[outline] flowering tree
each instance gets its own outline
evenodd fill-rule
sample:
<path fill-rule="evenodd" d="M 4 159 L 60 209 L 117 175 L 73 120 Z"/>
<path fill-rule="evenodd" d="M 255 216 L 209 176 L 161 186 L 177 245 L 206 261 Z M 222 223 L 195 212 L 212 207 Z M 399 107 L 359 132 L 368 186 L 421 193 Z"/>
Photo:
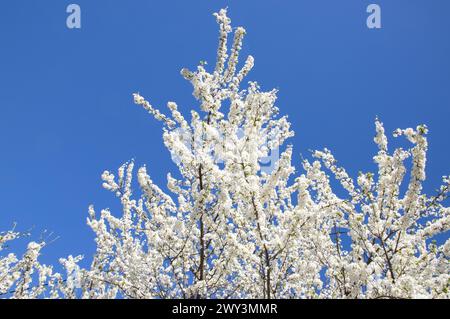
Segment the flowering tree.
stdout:
<path fill-rule="evenodd" d="M 421 125 L 415 129 L 395 130 L 394 136 L 404 135 L 414 145 L 406 150 L 399 148 L 389 155 L 387 141 L 382 123 L 377 120 L 375 142 L 380 150 L 374 159 L 378 166 L 377 176 L 371 173 L 360 173 L 355 183 L 342 168 L 338 167 L 335 159 L 328 150 L 313 154 L 320 160 L 311 165 L 306 163 L 305 167 L 321 201 L 328 207 L 328 224 L 325 228 L 334 236 L 333 242 L 322 239 L 322 246 L 318 255 L 326 269 L 327 285 L 325 289 L 330 297 L 373 298 L 449 298 L 450 272 L 449 264 L 450 250 L 450 238 L 440 247 L 433 240 L 435 236 L 450 230 L 450 209 L 442 205 L 449 192 L 450 179 L 446 176 L 436 196 L 428 196 L 421 193 L 422 183 L 425 179 L 425 169 L 427 145 L 427 128 Z M 334 175 L 348 193 L 348 198 L 341 199 L 331 193 L 328 178 L 320 168 L 321 164 Z M 405 194 L 401 196 L 401 186 L 406 173 L 405 162 L 409 157 L 412 161 L 410 177 Z M 350 249 L 344 250 L 340 233 L 347 235 L 351 243 Z"/>
<path fill-rule="evenodd" d="M 61 259 L 67 274 L 53 273 L 52 268 L 40 265 L 36 260 L 43 244 L 31 243 L 22 260 L 11 254 L 0 259 L 0 293 L 10 292 L 14 297 L 113 298 L 419 298 L 448 298 L 450 278 L 450 239 L 440 246 L 432 241 L 435 236 L 450 230 L 450 209 L 442 205 L 449 192 L 450 179 L 446 176 L 437 196 L 427 196 L 421 192 L 424 179 L 427 145 L 425 126 L 395 132 L 396 136 L 404 135 L 413 146 L 389 153 L 383 124 L 377 119 L 375 142 L 380 150 L 374 159 L 378 166 L 377 173 L 361 173 L 355 181 L 339 166 L 329 150 L 313 152 L 313 161 L 302 160 L 302 175 L 293 176 L 296 172 L 291 163 L 292 147 L 283 145 L 293 134 L 286 116 L 280 116 L 276 105 L 276 90 L 265 92 L 253 81 L 243 90 L 240 83 L 253 67 L 254 59 L 250 55 L 238 71 L 238 60 L 245 31 L 242 27 L 235 29 L 230 52 L 228 48 L 228 36 L 232 29 L 225 9 L 215 14 L 220 30 L 216 67 L 210 73 L 203 62 L 194 72 L 183 68 L 181 75 L 193 84 L 193 94 L 200 103 L 200 112 L 192 110 L 189 120 L 179 112 L 176 103 L 168 102 L 169 116 L 162 113 L 137 93 L 133 100 L 164 124 L 163 139 L 180 171 L 167 176 L 168 195 L 152 181 L 144 165 L 137 170 L 138 192 L 133 192 L 134 161 L 124 164 L 115 175 L 107 170 L 102 175 L 103 187 L 113 193 L 120 201 L 123 213 L 119 218 L 106 209 L 97 214 L 90 206 L 88 224 L 96 235 L 97 250 L 89 269 L 81 269 L 77 264 L 81 257 Z M 336 194 L 328 174 L 333 175 L 348 194 L 345 198 Z M 401 188 L 409 158 L 412 166 L 406 192 Z M 263 165 L 271 154 L 277 154 L 280 149 L 282 154 L 268 168 Z M 14 231 L 0 235 L 0 244 L 17 236 Z"/>

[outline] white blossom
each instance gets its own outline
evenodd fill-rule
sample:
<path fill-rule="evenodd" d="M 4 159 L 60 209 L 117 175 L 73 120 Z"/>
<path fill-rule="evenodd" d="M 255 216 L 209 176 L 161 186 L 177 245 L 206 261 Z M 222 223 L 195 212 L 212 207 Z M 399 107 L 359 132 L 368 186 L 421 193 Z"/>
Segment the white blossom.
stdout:
<path fill-rule="evenodd" d="M 304 159 L 297 169 L 292 165 L 294 148 L 284 142 L 294 135 L 287 117 L 281 115 L 276 103 L 277 90 L 264 92 L 256 82 L 249 82 L 247 87 L 241 88 L 242 81 L 255 64 L 252 56 L 247 57 L 242 68 L 237 72 L 245 29 L 236 27 L 232 46 L 228 51 L 228 35 L 233 30 L 225 8 L 214 15 L 220 27 L 216 67 L 209 73 L 204 62 L 194 72 L 184 69 L 180 72 L 193 86 L 193 94 L 199 103 L 199 110 L 193 110 L 189 119 L 180 112 L 175 101 L 167 104 L 170 115 L 164 115 L 139 94 L 134 94 L 134 101 L 164 125 L 162 140 L 176 162 L 178 171 L 167 175 L 167 193 L 153 182 L 145 165 L 137 169 L 137 181 L 133 181 L 135 161 L 127 162 L 118 169 L 117 176 L 106 170 L 102 175 L 103 187 L 119 199 L 122 213 L 104 209 L 97 213 L 93 205 L 89 206 L 88 225 L 95 234 L 96 251 L 88 268 L 78 266 L 82 256 L 59 259 L 64 270 L 61 274 L 37 261 L 44 243 L 31 242 L 21 258 L 7 251 L 5 244 L 17 238 L 20 234 L 11 230 L 0 235 L 0 294 L 17 298 L 450 298 L 450 239 L 441 244 L 434 241 L 436 236 L 450 232 L 450 208 L 445 206 L 450 186 L 450 178 L 445 176 L 436 196 L 423 194 L 428 144 L 426 126 L 395 130 L 394 137 L 404 136 L 412 146 L 389 151 L 384 125 L 376 118 L 374 140 L 379 152 L 373 157 L 377 172 L 360 172 L 356 179 L 340 166 L 330 150 L 314 151 L 311 159 Z M 269 153 L 281 151 L 268 171 L 262 165 Z M 410 177 L 404 192 L 401 186 L 406 175 Z M 412 167 L 408 173 L 408 159 Z M 339 182 L 331 182 L 330 175 Z"/>

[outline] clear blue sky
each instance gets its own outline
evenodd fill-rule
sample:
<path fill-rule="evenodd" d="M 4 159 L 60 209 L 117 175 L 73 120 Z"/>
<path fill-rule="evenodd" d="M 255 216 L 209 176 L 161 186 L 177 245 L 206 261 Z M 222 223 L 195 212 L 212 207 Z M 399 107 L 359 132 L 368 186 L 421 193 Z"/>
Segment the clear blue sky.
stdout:
<path fill-rule="evenodd" d="M 294 146 L 296 166 L 299 167 L 300 153 L 308 156 L 308 149 L 330 148 L 351 174 L 375 169 L 371 156 L 377 151 L 373 143 L 375 115 L 380 116 L 389 133 L 398 127 L 408 127 L 423 123 L 430 127 L 427 191 L 432 192 L 440 183 L 440 176 L 450 173 L 450 33 L 450 0 L 386 0 L 230 1 L 70 0 L 3 0 L 0 6 L 0 229 L 8 229 L 15 220 L 23 231 L 35 225 L 34 238 L 45 228 L 61 237 L 44 251 L 43 261 L 55 263 L 57 257 L 72 254 L 93 254 L 93 235 L 85 223 L 89 203 L 95 204 L 97 209 L 117 206 L 117 200 L 101 187 L 100 175 L 104 169 L 114 170 L 127 160 L 135 158 L 138 165 L 146 164 L 154 181 L 164 186 L 166 173 L 176 168 L 162 142 L 160 125 L 132 102 L 131 93 L 138 91 L 163 110 L 168 100 L 176 101 L 184 112 L 197 105 L 191 94 L 191 85 L 178 74 L 182 67 L 194 68 L 201 59 L 214 63 L 218 32 L 212 13 L 227 5 L 234 26 L 243 25 L 248 31 L 243 52 L 255 56 L 256 66 L 248 79 L 258 81 L 264 89 L 280 89 L 278 104 L 283 114 L 289 115 L 297 136 L 290 141 Z M 369 30 L 366 26 L 366 6 L 375 2 L 382 7 L 382 30 Z M 66 5 L 78 3 L 82 10 L 82 30 L 66 29 Z"/>

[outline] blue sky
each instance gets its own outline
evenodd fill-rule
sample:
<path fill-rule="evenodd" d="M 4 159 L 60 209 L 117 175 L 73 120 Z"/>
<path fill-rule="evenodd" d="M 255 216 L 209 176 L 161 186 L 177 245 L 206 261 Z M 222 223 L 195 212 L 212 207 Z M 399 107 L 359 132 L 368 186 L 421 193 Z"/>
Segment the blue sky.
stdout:
<path fill-rule="evenodd" d="M 388 131 L 424 123 L 430 127 L 426 191 L 431 192 L 440 185 L 440 176 L 450 173 L 450 125 L 450 19 L 450 2 L 446 0 L 384 0 L 200 1 L 48 0 L 44 1 L 6 0 L 0 3 L 0 229 L 7 230 L 15 220 L 22 231 L 34 226 L 33 235 L 37 238 L 44 228 L 61 236 L 44 251 L 43 260 L 54 263 L 58 257 L 70 254 L 93 254 L 94 236 L 86 225 L 87 207 L 91 202 L 98 208 L 117 208 L 117 200 L 101 187 L 100 174 L 106 169 L 114 170 L 127 160 L 135 158 L 138 165 L 146 164 L 154 182 L 164 186 L 167 172 L 176 169 L 161 140 L 161 126 L 132 102 L 131 93 L 138 91 L 163 110 L 167 101 L 176 101 L 183 112 L 197 106 L 190 85 L 178 73 L 182 67 L 194 68 L 202 59 L 214 64 L 218 32 L 212 13 L 227 5 L 234 26 L 243 25 L 247 30 L 243 53 L 254 55 L 256 65 L 248 80 L 257 80 L 264 89 L 278 88 L 281 113 L 289 116 L 297 135 L 289 141 L 294 145 L 296 166 L 299 167 L 300 153 L 308 157 L 308 150 L 328 147 L 351 174 L 375 169 L 372 158 L 376 150 L 373 140 L 375 116 L 380 116 Z M 371 3 L 380 4 L 382 11 L 382 30 L 369 30 L 366 26 L 366 6 Z M 69 30 L 66 26 L 66 7 L 71 3 L 80 4 L 82 11 L 82 30 Z"/>

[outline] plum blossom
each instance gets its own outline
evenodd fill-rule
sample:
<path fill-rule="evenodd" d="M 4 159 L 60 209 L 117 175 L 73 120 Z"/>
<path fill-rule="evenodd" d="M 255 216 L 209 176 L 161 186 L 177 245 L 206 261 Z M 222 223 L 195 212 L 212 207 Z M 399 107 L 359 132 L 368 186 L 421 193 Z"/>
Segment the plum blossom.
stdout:
<path fill-rule="evenodd" d="M 242 88 L 242 82 L 254 65 L 254 57 L 248 56 L 239 71 L 239 57 L 246 32 L 242 27 L 235 28 L 230 51 L 227 38 L 233 32 L 226 8 L 214 14 L 219 25 L 219 43 L 215 68 L 209 73 L 206 63 L 201 63 L 194 72 L 183 68 L 181 75 L 192 84 L 194 95 L 200 106 L 186 117 L 174 101 L 167 104 L 170 115 L 165 115 L 139 94 L 134 94 L 134 102 L 163 124 L 163 141 L 179 170 L 167 174 L 167 188 L 156 186 L 149 174 L 152 169 L 140 165 L 134 181 L 135 161 L 131 160 L 120 167 L 116 175 L 109 171 L 102 173 L 103 187 L 117 198 L 122 212 L 118 214 L 114 209 L 97 209 L 89 205 L 87 223 L 95 235 L 96 251 L 88 268 L 80 267 L 81 256 L 60 259 L 62 274 L 39 263 L 38 258 L 44 243 L 31 242 L 21 258 L 7 251 L 5 244 L 17 238 L 19 233 L 12 231 L 0 234 L 0 294 L 15 298 L 342 298 L 450 298 L 450 270 L 450 208 L 445 205 L 450 188 L 450 178 L 446 175 L 436 195 L 423 193 L 428 145 L 426 125 L 395 130 L 394 137 L 406 137 L 407 147 L 390 150 L 383 123 L 376 118 L 374 141 L 379 150 L 373 159 L 378 169 L 374 172 L 360 172 L 355 179 L 342 167 L 329 149 L 313 151 L 311 158 L 302 159 L 297 168 L 293 165 L 294 147 L 285 143 L 294 133 L 288 120 L 276 105 L 278 91 L 263 91 L 255 81 Z M 262 164 L 273 151 L 279 154 L 267 171 Z M 435 240 L 441 233 L 448 239 L 439 245 Z M 404 191 L 401 183 L 408 183 Z"/>

